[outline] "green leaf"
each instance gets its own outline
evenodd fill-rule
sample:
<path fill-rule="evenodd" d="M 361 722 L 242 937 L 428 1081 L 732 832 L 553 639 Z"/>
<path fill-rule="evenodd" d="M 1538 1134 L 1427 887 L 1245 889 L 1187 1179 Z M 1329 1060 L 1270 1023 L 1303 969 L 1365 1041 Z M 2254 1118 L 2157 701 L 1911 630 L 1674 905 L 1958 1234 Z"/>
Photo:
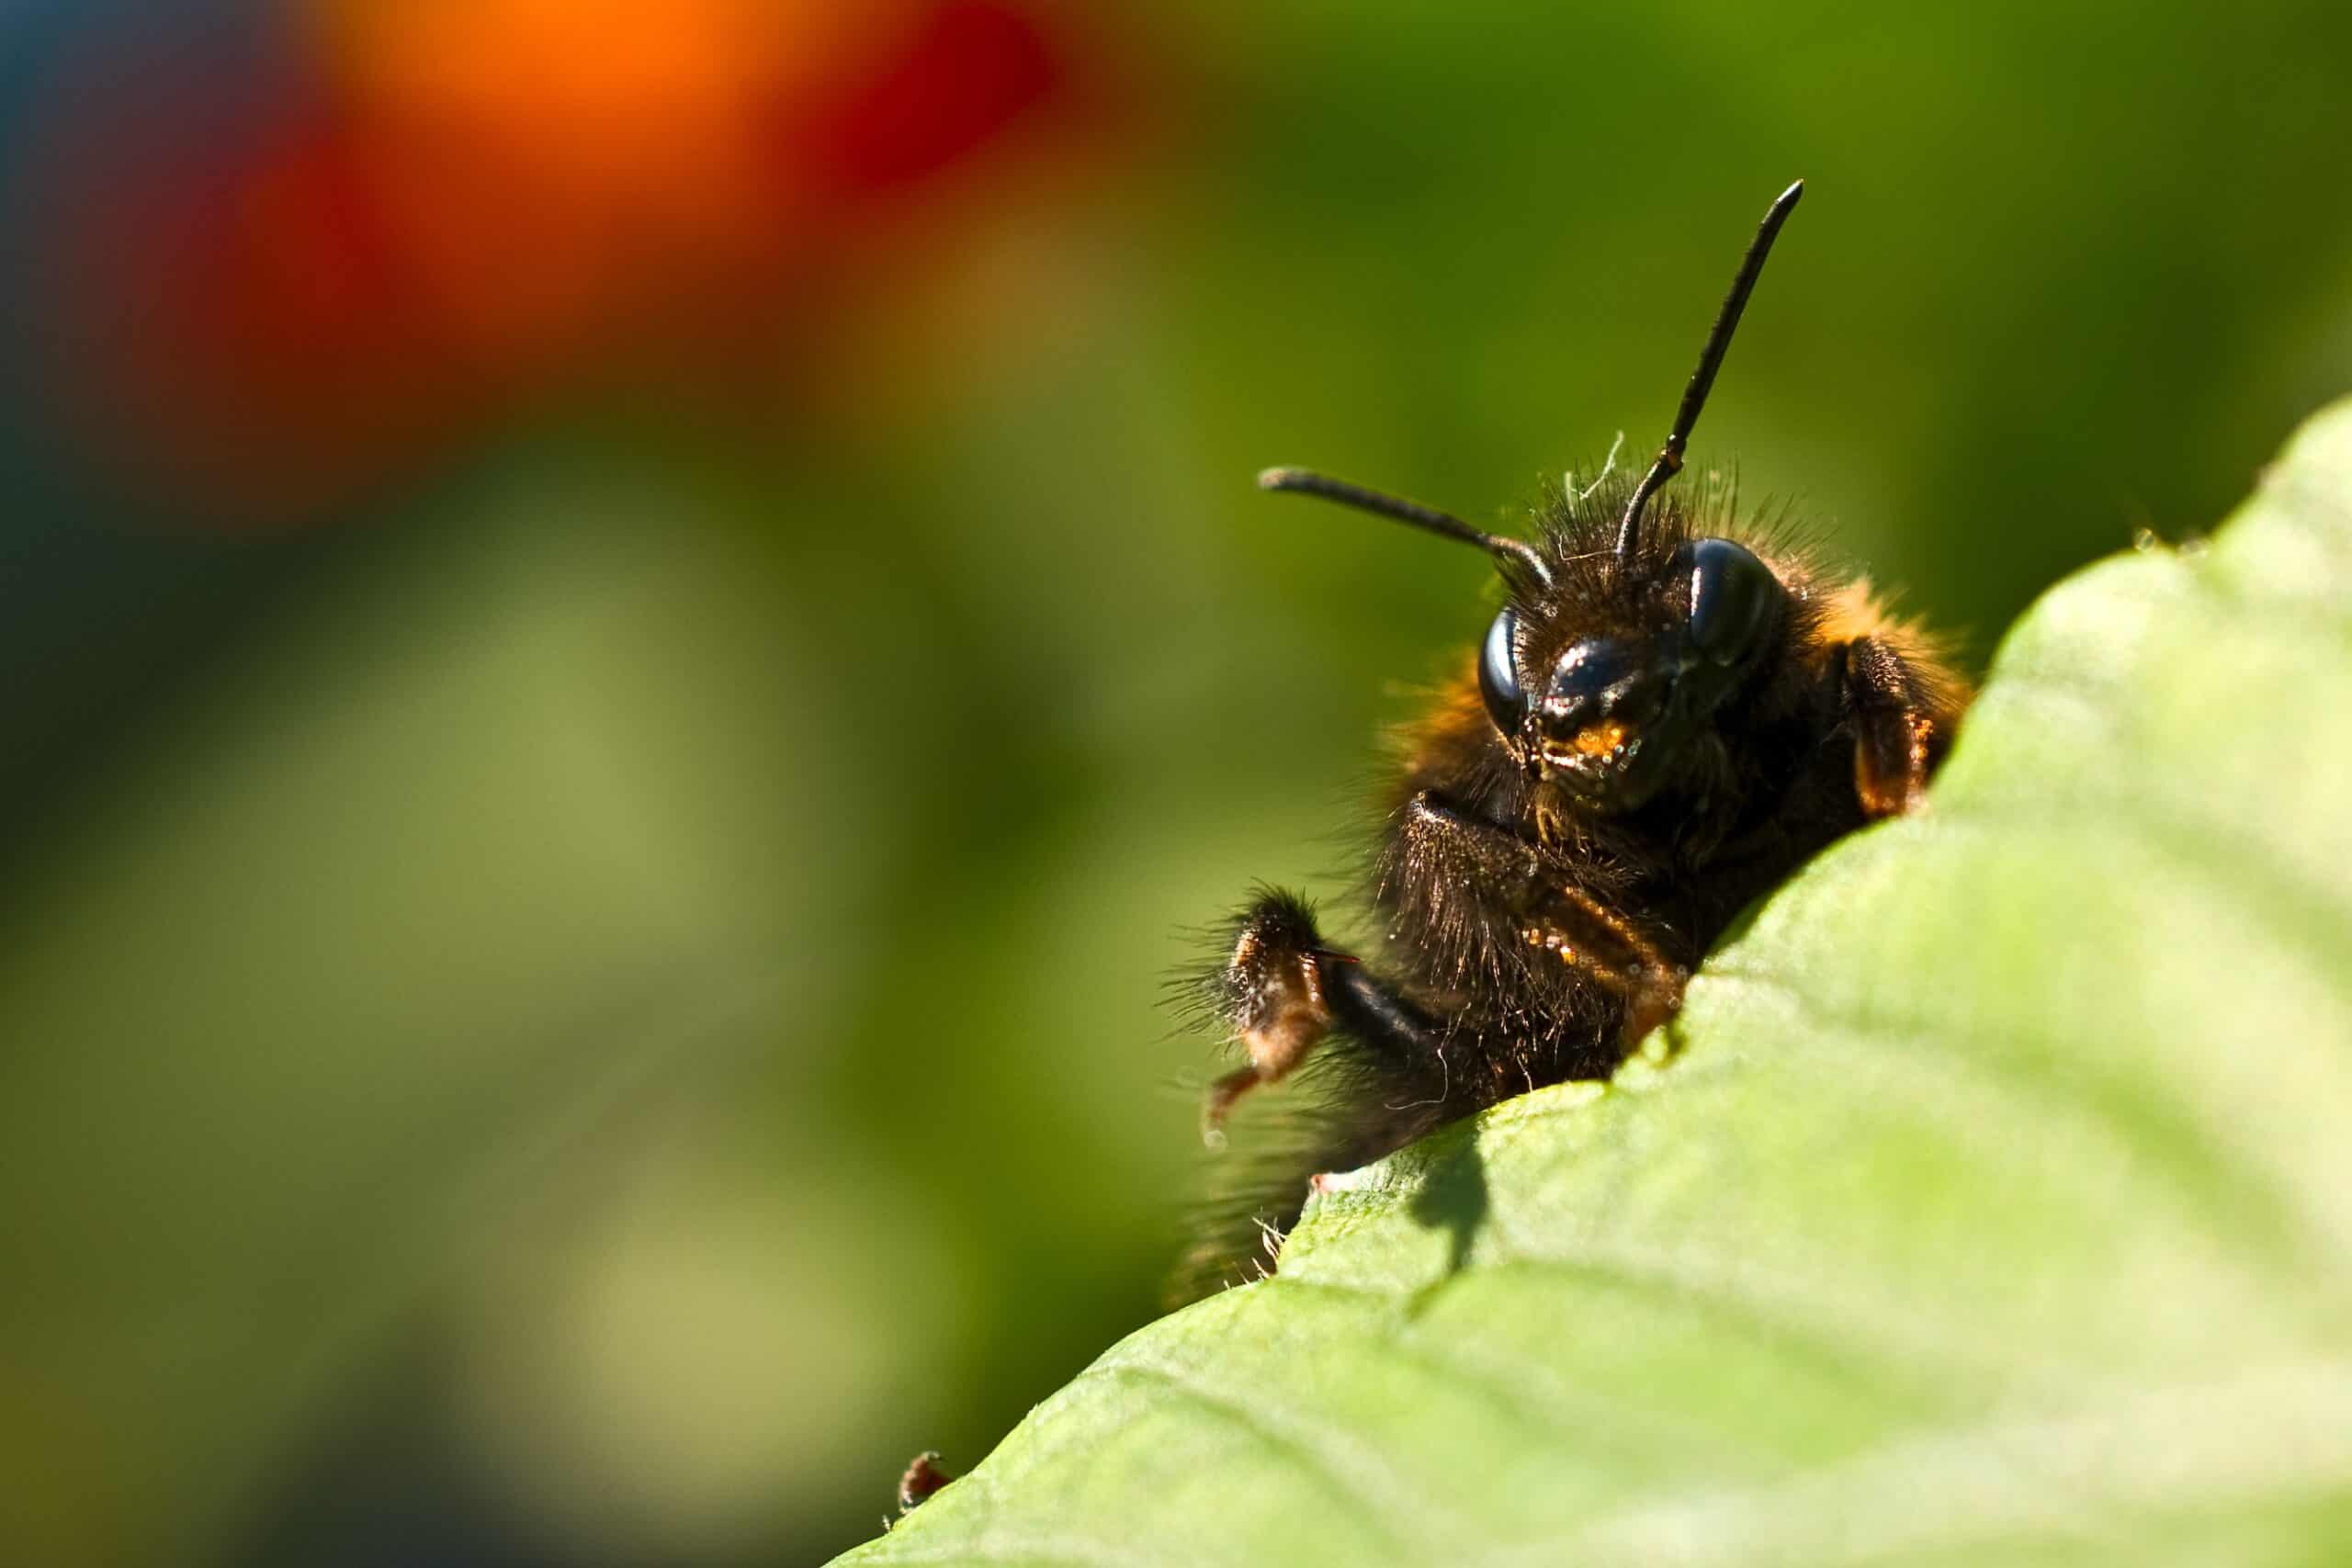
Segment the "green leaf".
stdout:
<path fill-rule="evenodd" d="M 847 1562 L 1029 1564 L 2313 1562 L 2352 1554 L 2352 403 L 2313 421 L 2211 547 L 2147 549 L 2095 566 L 2054 591 L 2013 630 L 1926 812 L 1845 840 L 1768 902 L 1694 980 L 1672 1061 L 1637 1060 L 1611 1083 L 1538 1091 L 1369 1168 L 1314 1200 L 1271 1280 L 1231 1291 L 1133 1335 L 1035 1411 L 982 1465 Z"/>

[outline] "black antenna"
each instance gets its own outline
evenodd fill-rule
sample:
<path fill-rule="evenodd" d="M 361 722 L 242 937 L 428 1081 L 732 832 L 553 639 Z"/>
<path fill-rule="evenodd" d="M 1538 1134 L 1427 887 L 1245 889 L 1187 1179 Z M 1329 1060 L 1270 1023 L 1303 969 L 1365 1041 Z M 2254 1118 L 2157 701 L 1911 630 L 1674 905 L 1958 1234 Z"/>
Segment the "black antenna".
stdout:
<path fill-rule="evenodd" d="M 1748 248 L 1703 346 L 1700 360 L 1686 388 L 1670 433 L 1657 459 L 1633 494 L 1623 515 L 1614 554 L 1620 564 L 1628 560 L 1638 547 L 1641 516 L 1652 495 L 1682 468 L 1687 444 L 1725 355 L 1730 342 L 1779 231 L 1802 197 L 1804 187 L 1801 179 L 1787 188 L 1772 204 Z"/>
<path fill-rule="evenodd" d="M 1261 490 L 1313 495 L 1399 521 L 1448 537 L 1476 545 L 1498 559 L 1514 562 L 1544 585 L 1551 582 L 1551 572 L 1538 551 L 1520 540 L 1485 533 L 1452 515 L 1417 502 L 1378 492 L 1301 468 L 1274 467 L 1261 473 L 1257 481 Z"/>

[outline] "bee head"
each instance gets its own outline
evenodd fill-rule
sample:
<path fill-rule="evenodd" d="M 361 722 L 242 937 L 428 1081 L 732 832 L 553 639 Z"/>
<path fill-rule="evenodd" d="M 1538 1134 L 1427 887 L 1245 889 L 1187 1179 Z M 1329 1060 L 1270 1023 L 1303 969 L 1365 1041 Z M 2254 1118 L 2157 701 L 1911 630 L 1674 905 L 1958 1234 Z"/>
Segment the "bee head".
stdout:
<path fill-rule="evenodd" d="M 1780 648 L 1789 592 L 1758 557 L 1732 539 L 1704 536 L 1676 547 L 1652 581 L 1619 587 L 1606 616 L 1567 614 L 1554 617 L 1507 605 L 1490 624 L 1477 664 L 1481 694 L 1498 735 L 1530 773 L 1553 781 L 1590 809 L 1604 814 L 1636 809 L 1665 787 L 1726 700 L 1746 686 Z"/>
<path fill-rule="evenodd" d="M 1686 446 L 1778 231 L 1803 195 L 1802 180 L 1776 198 L 1749 245 L 1704 344 L 1665 444 L 1614 519 L 1614 548 L 1542 551 L 1523 541 L 1486 533 L 1444 512 L 1300 469 L 1272 468 L 1259 477 L 1261 488 L 1317 495 L 1478 546 L 1493 557 L 1513 592 L 1513 603 L 1491 623 L 1479 660 L 1480 689 L 1498 732 L 1529 773 L 1557 784 L 1590 809 L 1605 814 L 1635 809 L 1663 788 L 1727 697 L 1743 686 L 1776 648 L 1790 595 L 1759 558 L 1731 539 L 1701 536 L 1678 543 L 1644 531 L 1645 513 L 1655 493 L 1682 468 Z"/>

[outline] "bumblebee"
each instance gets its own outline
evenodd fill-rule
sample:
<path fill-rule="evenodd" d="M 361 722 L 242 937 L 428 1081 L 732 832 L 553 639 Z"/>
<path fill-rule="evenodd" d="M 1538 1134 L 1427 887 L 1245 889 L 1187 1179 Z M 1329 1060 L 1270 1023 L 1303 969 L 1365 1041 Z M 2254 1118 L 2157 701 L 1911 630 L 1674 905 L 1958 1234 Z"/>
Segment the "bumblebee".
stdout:
<path fill-rule="evenodd" d="M 1930 636 L 1886 613 L 1866 582 L 1833 576 L 1792 538 L 1786 522 L 1742 519 L 1727 489 L 1666 494 L 1774 240 L 1804 192 L 1799 181 L 1774 201 L 1743 258 L 1657 457 L 1637 482 L 1608 469 L 1590 486 L 1559 485 L 1537 504 L 1532 540 L 1491 535 L 1443 512 L 1296 468 L 1269 469 L 1262 489 L 1317 496 L 1477 547 L 1494 559 L 1506 600 L 1460 674 L 1407 733 L 1363 893 L 1380 937 L 1361 952 L 1328 942 L 1310 904 L 1287 891 L 1266 889 L 1223 931 L 1215 964 L 1193 992 L 1247 1056 L 1206 1091 L 1204 1128 L 1214 1145 L 1236 1101 L 1310 1065 L 1315 1083 L 1285 1151 L 1242 1178 L 1177 1281 L 1180 1298 L 1234 1280 L 1294 1222 L 1316 1173 L 1352 1169 L 1451 1122 L 1544 1084 L 1607 1077 L 1679 1007 L 1689 972 L 1739 912 L 1833 840 L 1870 821 L 1912 809 L 1950 744 L 1970 694 Z"/>

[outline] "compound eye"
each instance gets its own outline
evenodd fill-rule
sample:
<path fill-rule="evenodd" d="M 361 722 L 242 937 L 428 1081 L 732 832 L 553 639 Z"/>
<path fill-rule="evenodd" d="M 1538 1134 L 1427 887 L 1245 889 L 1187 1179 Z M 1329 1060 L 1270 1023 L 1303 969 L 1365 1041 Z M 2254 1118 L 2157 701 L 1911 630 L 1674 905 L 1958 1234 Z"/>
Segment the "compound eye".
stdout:
<path fill-rule="evenodd" d="M 1524 717 L 1527 704 L 1518 675 L 1515 647 L 1517 619 L 1515 610 L 1506 606 L 1490 626 L 1483 645 L 1478 668 L 1480 691 L 1492 721 L 1506 738 L 1517 736 Z"/>
<path fill-rule="evenodd" d="M 1688 634 L 1691 646 L 1711 662 L 1726 666 L 1737 663 L 1752 651 L 1771 619 L 1771 612 L 1786 592 L 1762 561 L 1744 547 L 1722 538 L 1702 538 L 1691 546 L 1692 573 Z"/>

